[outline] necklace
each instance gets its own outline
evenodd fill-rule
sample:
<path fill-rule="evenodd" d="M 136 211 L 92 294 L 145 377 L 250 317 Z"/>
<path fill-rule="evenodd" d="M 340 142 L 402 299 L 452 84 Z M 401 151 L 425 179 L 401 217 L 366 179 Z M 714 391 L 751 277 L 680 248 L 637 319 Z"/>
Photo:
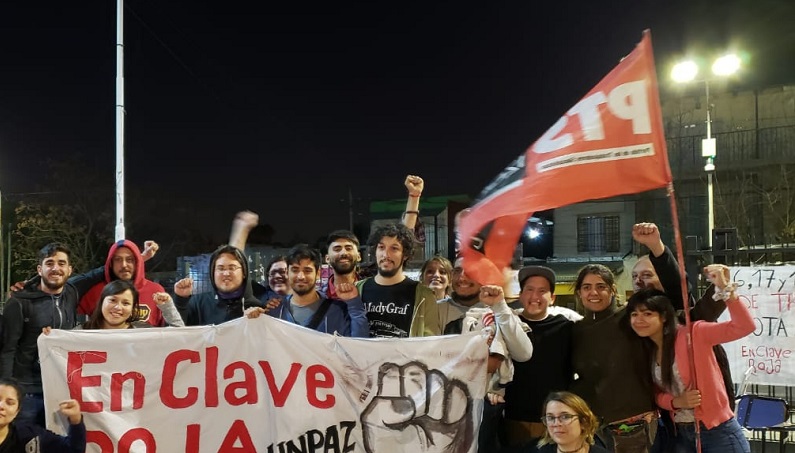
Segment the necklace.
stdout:
<path fill-rule="evenodd" d="M 573 450 L 563 450 L 559 447 L 561 446 L 557 446 L 557 452 L 560 453 L 575 453 L 579 451 L 583 448 L 584 444 L 584 441 L 579 447 Z"/>

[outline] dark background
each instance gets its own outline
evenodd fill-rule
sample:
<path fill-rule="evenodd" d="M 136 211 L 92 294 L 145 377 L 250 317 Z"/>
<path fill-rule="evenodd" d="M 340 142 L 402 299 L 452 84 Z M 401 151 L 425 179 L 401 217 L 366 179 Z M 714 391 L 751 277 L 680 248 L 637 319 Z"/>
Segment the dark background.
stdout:
<path fill-rule="evenodd" d="M 408 173 L 424 176 L 427 196 L 464 193 L 474 196 L 507 164 L 521 153 L 635 47 L 644 29 L 651 29 L 662 95 L 671 93 L 667 79 L 671 63 L 687 53 L 711 58 L 728 49 L 743 51 L 747 67 L 731 87 L 737 89 L 795 82 L 794 6 L 792 1 L 663 1 L 633 0 L 555 2 L 525 1 L 323 2 L 277 2 L 129 0 L 125 7 L 126 185 L 131 207 L 126 223 L 129 232 L 157 234 L 158 225 L 194 225 L 221 242 L 236 211 L 251 208 L 273 229 L 275 241 L 312 241 L 332 229 L 348 227 L 348 190 L 353 193 L 355 214 L 366 212 L 368 200 L 404 197 L 403 179 Z M 76 2 L 12 2 L 0 11 L 0 187 L 6 200 L 34 199 L 47 176 L 64 184 L 86 180 L 79 170 L 51 175 L 45 160 L 80 157 L 86 175 L 99 173 L 101 182 L 92 190 L 113 191 L 115 164 L 115 132 L 116 14 L 114 1 L 83 0 Z"/>

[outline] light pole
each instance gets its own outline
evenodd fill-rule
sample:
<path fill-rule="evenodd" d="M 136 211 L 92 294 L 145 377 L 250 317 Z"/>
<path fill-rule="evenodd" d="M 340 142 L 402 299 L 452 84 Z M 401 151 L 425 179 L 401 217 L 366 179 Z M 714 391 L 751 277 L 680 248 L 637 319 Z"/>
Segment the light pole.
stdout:
<path fill-rule="evenodd" d="M 703 80 L 705 88 L 706 116 L 706 139 L 702 140 L 702 157 L 707 159 L 703 170 L 707 173 L 707 182 L 708 226 L 707 242 L 709 249 L 712 249 L 712 238 L 714 226 L 714 203 L 713 180 L 715 168 L 714 161 L 716 154 L 716 142 L 711 133 L 711 112 L 709 78 L 705 76 Z M 737 72 L 740 67 L 740 58 L 734 54 L 727 54 L 715 60 L 712 66 L 713 75 L 722 77 L 729 76 Z M 698 74 L 699 68 L 695 62 L 689 60 L 676 64 L 670 74 L 675 82 L 684 83 L 693 81 Z"/>

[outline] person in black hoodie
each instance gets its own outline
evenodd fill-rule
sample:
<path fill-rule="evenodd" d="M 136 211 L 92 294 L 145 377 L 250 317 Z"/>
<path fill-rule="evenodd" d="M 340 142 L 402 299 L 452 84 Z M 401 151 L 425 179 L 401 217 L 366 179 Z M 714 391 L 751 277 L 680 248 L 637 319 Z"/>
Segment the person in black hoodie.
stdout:
<path fill-rule="evenodd" d="M 176 296 L 175 303 L 186 325 L 208 325 L 219 324 L 243 316 L 245 309 L 256 306 L 263 307 L 262 302 L 252 295 L 251 282 L 249 276 L 248 261 L 241 250 L 231 245 L 224 245 L 215 250 L 211 256 L 209 269 L 212 279 L 213 291 L 192 295 L 193 280 L 189 277 L 182 279 L 175 283 L 174 290 Z"/>
<path fill-rule="evenodd" d="M 4 307 L 2 322 L 3 329 L 2 344 L 0 351 L 0 378 L 14 378 L 19 382 L 28 402 L 18 416 L 19 420 L 45 426 L 44 406 L 41 373 L 38 354 L 37 339 L 45 327 L 68 329 L 75 327 L 78 298 L 77 290 L 67 281 L 73 271 L 70 262 L 70 251 L 64 244 L 50 243 L 43 247 L 38 254 L 37 276 L 27 281 L 22 290 L 13 292 Z"/>

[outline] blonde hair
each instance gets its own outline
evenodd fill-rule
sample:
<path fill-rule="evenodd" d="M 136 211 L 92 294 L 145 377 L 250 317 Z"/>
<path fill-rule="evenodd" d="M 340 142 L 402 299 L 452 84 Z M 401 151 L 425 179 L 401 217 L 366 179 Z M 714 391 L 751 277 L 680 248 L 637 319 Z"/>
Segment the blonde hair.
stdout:
<path fill-rule="evenodd" d="M 550 402 L 555 401 L 564 404 L 573 410 L 578 419 L 581 429 L 581 438 L 590 445 L 594 445 L 594 435 L 599 425 L 599 421 L 586 402 L 580 397 L 574 393 L 563 391 L 558 392 L 553 392 L 549 394 L 543 404 L 542 417 L 546 415 L 546 407 Z M 555 443 L 549 434 L 549 430 L 546 429 L 544 435 L 538 443 L 539 447 L 548 444 L 553 444 Z"/>
<path fill-rule="evenodd" d="M 440 255 L 436 255 L 424 262 L 421 268 L 420 273 L 420 280 L 424 285 L 425 276 L 425 272 L 430 264 L 434 262 L 438 263 L 441 268 L 446 272 L 448 281 L 447 282 L 447 286 L 445 288 L 445 296 L 449 295 L 451 291 L 451 282 L 453 270 L 453 266 L 451 262 L 446 258 Z"/>

